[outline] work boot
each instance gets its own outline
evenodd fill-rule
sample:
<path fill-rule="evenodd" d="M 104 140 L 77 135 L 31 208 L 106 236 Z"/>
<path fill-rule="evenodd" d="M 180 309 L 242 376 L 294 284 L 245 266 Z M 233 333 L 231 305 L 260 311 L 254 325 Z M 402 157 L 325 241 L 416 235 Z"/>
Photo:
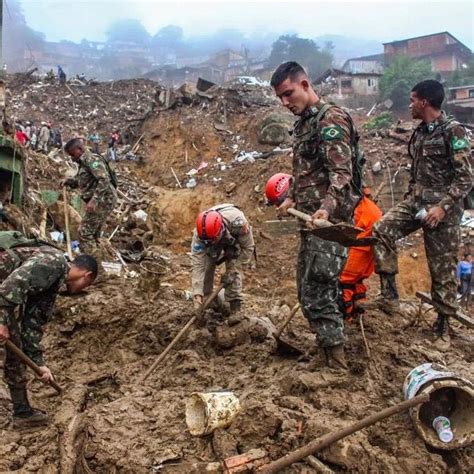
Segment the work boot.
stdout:
<path fill-rule="evenodd" d="M 229 326 L 233 326 L 241 322 L 245 319 L 242 313 L 241 309 L 241 300 L 233 300 L 229 302 L 230 310 L 230 315 L 227 319 L 227 323 Z"/>
<path fill-rule="evenodd" d="M 436 348 L 441 351 L 445 351 L 449 349 L 451 342 L 449 332 L 449 315 L 438 314 L 437 320 L 435 322 L 433 328 L 433 343 Z"/>
<path fill-rule="evenodd" d="M 348 369 L 348 367 L 345 356 L 344 347 L 343 343 L 335 346 L 324 348 L 326 357 L 326 363 L 328 367 L 335 369 Z"/>
<path fill-rule="evenodd" d="M 22 427 L 44 425 L 49 422 L 49 416 L 44 412 L 40 410 L 32 408 L 29 403 L 27 396 L 26 389 L 21 389 L 17 390 L 11 390 L 11 396 L 13 407 L 13 423 L 14 427 Z"/>
<path fill-rule="evenodd" d="M 399 296 L 396 284 L 395 274 L 381 273 L 380 274 L 381 293 L 376 297 L 378 308 L 386 313 L 391 316 L 400 315 L 400 307 Z"/>

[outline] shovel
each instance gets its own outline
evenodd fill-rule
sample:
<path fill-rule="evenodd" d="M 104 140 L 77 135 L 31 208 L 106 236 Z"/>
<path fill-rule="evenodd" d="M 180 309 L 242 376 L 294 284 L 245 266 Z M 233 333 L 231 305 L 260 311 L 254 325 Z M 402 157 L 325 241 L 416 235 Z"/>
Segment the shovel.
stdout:
<path fill-rule="evenodd" d="M 304 351 L 294 345 L 286 340 L 282 339 L 281 335 L 284 330 L 288 325 L 298 311 L 301 305 L 298 302 L 291 310 L 289 314 L 279 329 L 273 335 L 277 343 L 276 351 L 280 353 L 288 354 L 293 355 L 299 355 L 304 354 Z"/>
<path fill-rule="evenodd" d="M 325 240 L 336 242 L 346 247 L 353 247 L 373 245 L 377 242 L 377 239 L 373 237 L 357 238 L 360 233 L 364 231 L 363 229 L 344 223 L 333 224 L 325 220 L 316 220 L 318 221 L 313 221 L 316 227 L 310 231 L 318 237 Z M 286 211 L 291 215 L 306 222 L 312 221 L 312 217 L 309 215 L 295 209 L 290 208 Z"/>

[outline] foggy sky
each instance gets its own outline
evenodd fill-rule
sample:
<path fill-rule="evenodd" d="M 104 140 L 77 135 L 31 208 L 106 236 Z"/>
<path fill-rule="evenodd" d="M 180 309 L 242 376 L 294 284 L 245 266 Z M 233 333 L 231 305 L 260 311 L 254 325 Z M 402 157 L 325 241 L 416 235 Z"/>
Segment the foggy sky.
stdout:
<path fill-rule="evenodd" d="M 170 2 L 159 0 L 20 0 L 29 26 L 46 34 L 47 41 L 57 41 L 63 39 L 78 41 L 84 38 L 97 41 L 105 41 L 105 30 L 116 19 L 131 18 L 140 19 L 152 36 L 162 27 L 171 24 L 182 27 L 186 36 L 209 34 L 223 28 L 236 28 L 248 34 L 256 31 L 281 33 L 297 31 L 300 36 L 311 38 L 325 34 L 334 34 L 376 40 L 383 42 L 442 31 L 448 31 L 469 47 L 474 49 L 474 1 L 429 0 L 326 1 L 270 1 L 266 0 L 252 1 L 219 0 L 203 2 L 189 0 Z"/>

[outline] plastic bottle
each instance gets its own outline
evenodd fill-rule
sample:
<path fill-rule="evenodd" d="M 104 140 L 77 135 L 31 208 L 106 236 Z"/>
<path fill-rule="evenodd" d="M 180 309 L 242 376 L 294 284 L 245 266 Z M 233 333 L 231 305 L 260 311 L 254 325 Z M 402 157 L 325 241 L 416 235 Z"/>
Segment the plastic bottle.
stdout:
<path fill-rule="evenodd" d="M 417 213 L 415 216 L 415 219 L 419 220 L 423 220 L 427 215 L 428 214 L 426 209 L 425 208 L 421 208 Z"/>
<path fill-rule="evenodd" d="M 441 416 L 437 416 L 433 421 L 433 427 L 437 433 L 439 438 L 442 442 L 447 443 L 451 442 L 454 436 L 451 427 L 450 421 L 447 417 Z"/>

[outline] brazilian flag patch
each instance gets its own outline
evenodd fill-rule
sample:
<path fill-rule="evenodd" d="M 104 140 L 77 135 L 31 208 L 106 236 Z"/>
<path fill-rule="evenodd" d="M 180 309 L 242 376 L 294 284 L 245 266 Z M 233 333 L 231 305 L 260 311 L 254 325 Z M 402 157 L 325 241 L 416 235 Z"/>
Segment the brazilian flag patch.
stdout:
<path fill-rule="evenodd" d="M 470 144 L 467 138 L 461 138 L 453 136 L 451 140 L 451 144 L 453 151 L 455 151 L 470 148 Z"/>
<path fill-rule="evenodd" d="M 334 126 L 328 126 L 323 128 L 322 131 L 322 140 L 325 141 L 329 141 L 342 138 L 343 134 L 343 131 L 341 127 L 337 125 L 332 125 Z"/>

